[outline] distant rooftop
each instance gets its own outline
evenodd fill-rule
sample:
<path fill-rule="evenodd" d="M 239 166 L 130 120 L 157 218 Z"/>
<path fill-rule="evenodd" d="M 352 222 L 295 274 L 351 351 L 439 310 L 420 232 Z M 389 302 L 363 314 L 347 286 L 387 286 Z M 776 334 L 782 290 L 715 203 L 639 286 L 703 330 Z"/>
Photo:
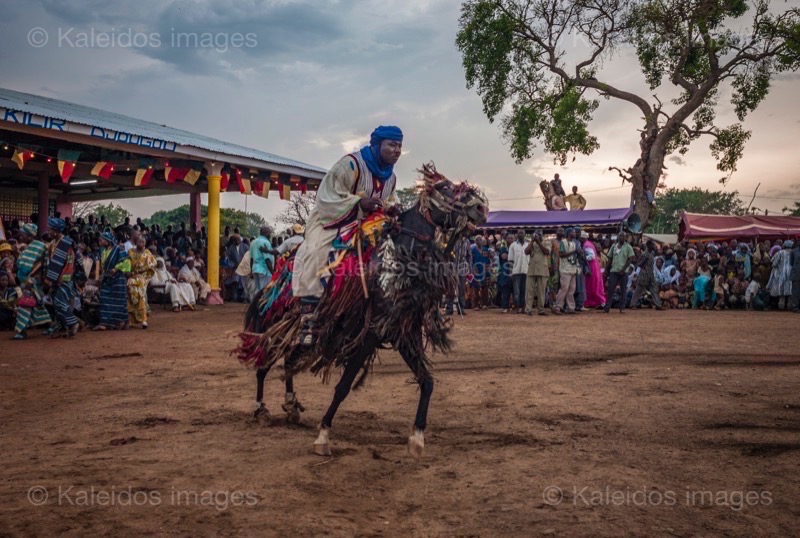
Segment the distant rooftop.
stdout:
<path fill-rule="evenodd" d="M 129 144 L 133 140 L 155 140 L 166 143 L 171 147 L 180 147 L 179 152 L 188 156 L 203 159 L 214 159 L 244 166 L 273 165 L 280 167 L 290 173 L 311 177 L 320 178 L 326 173 L 325 169 L 262 151 L 226 142 L 202 135 L 166 126 L 99 109 L 41 96 L 0 88 L 0 108 L 68 122 L 66 125 L 51 123 L 51 127 L 70 132 L 70 123 L 98 129 L 106 133 L 113 133 L 111 140 L 120 140 Z M 4 117 L 0 115 L 0 120 L 7 120 L 12 117 L 6 112 Z M 35 122 L 26 124 L 39 128 Z M 202 151 L 193 152 L 192 147 Z"/>

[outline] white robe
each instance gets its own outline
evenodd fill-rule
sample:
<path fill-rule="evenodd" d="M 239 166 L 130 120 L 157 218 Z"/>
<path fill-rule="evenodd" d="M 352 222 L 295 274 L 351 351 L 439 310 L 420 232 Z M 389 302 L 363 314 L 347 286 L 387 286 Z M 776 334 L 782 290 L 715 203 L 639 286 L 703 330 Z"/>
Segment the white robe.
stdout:
<path fill-rule="evenodd" d="M 383 185 L 382 191 L 379 189 L 380 183 L 375 181 L 359 152 L 345 156 L 336 163 L 322 180 L 316 196 L 316 203 L 308 218 L 305 230 L 305 240 L 300 246 L 297 253 L 292 278 L 293 294 L 298 297 L 320 297 L 323 292 L 322 278 L 329 276 L 321 273 L 326 266 L 330 249 L 339 232 L 339 228 L 355 219 L 365 217 L 357 203 L 363 198 L 372 197 L 380 197 L 387 206 L 398 202 L 395 196 L 396 176 L 392 175 Z"/>
<path fill-rule="evenodd" d="M 196 267 L 191 269 L 186 265 L 184 265 L 179 272 L 178 277 L 179 281 L 183 280 L 191 285 L 194 289 L 196 298 L 202 300 L 206 299 L 211 290 L 210 285 L 203 280 L 200 273 Z"/>
<path fill-rule="evenodd" d="M 166 268 L 163 258 L 156 257 L 157 266 L 153 276 L 150 281 L 150 285 L 159 286 L 163 285 L 165 293 L 169 294 L 173 307 L 194 305 L 196 301 L 194 289 L 190 283 L 178 283 Z"/>

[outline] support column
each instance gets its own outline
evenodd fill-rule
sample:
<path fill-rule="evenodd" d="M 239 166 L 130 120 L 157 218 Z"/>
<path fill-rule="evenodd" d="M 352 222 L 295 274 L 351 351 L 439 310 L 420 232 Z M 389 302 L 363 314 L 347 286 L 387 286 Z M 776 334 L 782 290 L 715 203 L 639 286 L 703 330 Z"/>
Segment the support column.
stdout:
<path fill-rule="evenodd" d="M 205 163 L 207 173 L 208 191 L 208 255 L 206 260 L 208 271 L 208 282 L 212 289 L 208 299 L 208 304 L 223 304 L 220 289 L 219 267 L 220 261 L 220 188 L 222 163 Z"/>
<path fill-rule="evenodd" d="M 44 234 L 48 232 L 49 202 L 49 174 L 45 172 L 40 172 L 38 179 L 38 221 L 37 223 L 40 237 Z"/>
<path fill-rule="evenodd" d="M 55 210 L 61 213 L 61 218 L 72 218 L 73 214 L 73 207 L 68 195 L 66 194 L 59 194 L 56 199 L 56 203 Z"/>
<path fill-rule="evenodd" d="M 202 226 L 201 205 L 201 192 L 194 192 L 190 194 L 190 226 L 195 225 L 198 232 Z"/>

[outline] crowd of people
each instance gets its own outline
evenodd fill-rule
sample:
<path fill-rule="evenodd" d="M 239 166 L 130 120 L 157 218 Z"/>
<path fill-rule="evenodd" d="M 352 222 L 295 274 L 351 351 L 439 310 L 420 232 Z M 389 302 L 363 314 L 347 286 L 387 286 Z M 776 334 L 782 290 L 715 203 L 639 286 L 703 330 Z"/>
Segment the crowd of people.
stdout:
<path fill-rule="evenodd" d="M 458 241 L 454 253 L 460 274 L 457 290 L 446 302 L 446 312 L 493 308 L 532 315 L 572 314 L 590 309 L 602 310 L 636 308 L 787 310 L 800 313 L 800 243 L 790 239 L 753 243 L 734 240 L 727 242 L 657 244 L 651 240 L 636 242 L 626 234 L 598 235 L 576 228 L 558 229 L 554 237 L 544 237 L 541 232 L 484 233 Z M 84 326 L 98 331 L 136 326 L 147 328 L 151 302 L 168 303 L 176 313 L 206 302 L 211 291 L 206 272 L 207 235 L 204 227 L 146 225 L 139 219 L 111 227 L 104 217 L 81 219 L 49 218 L 47 231 L 40 234 L 36 224 L 9 224 L 9 241 L 0 242 L 0 327 L 14 331 L 13 339 L 26 339 L 33 327 L 42 327 L 48 336 L 72 336 Z M 259 237 L 248 237 L 227 226 L 221 238 L 220 257 L 222 295 L 226 302 L 249 302 L 258 290 L 269 284 L 277 258 L 297 248 L 303 241 L 304 227 L 295 225 L 287 238 L 274 238 L 270 226 L 261 227 Z"/>
<path fill-rule="evenodd" d="M 147 329 L 151 302 L 168 303 L 176 313 L 206 303 L 211 291 L 204 262 L 207 256 L 208 238 L 204 227 L 180 225 L 163 228 L 157 225 L 148 226 L 139 218 L 134 224 L 128 219 L 113 228 L 103 216 L 72 219 L 56 216 L 48 219 L 48 229 L 40 231 L 36 224 L 13 221 L 6 226 L 8 240 L 0 242 L 0 328 L 14 330 L 13 339 L 22 340 L 28 337 L 33 328 L 42 328 L 45 335 L 71 337 L 84 328 L 95 330 L 123 330 L 135 326 Z M 272 227 L 264 226 L 256 238 L 244 237 L 237 228 L 226 227 L 221 241 L 220 260 L 223 300 L 246 302 L 270 280 L 276 258 L 302 242 L 303 228 L 295 225 L 288 239 L 272 238 Z M 36 222 L 37 216 L 32 214 L 31 221 Z"/>
<path fill-rule="evenodd" d="M 557 229 L 555 237 L 545 237 L 536 230 L 529 236 L 522 229 L 513 234 L 503 229 L 496 234 L 487 232 L 460 241 L 455 250 L 460 278 L 458 290 L 446 303 L 446 313 L 452 314 L 454 310 L 500 308 L 505 313 L 514 311 L 530 315 L 571 314 L 592 309 L 608 312 L 613 308 L 622 312 L 627 308 L 683 309 L 688 308 L 711 310 L 735 309 L 758 310 L 790 310 L 800 314 L 800 242 L 791 239 L 755 242 L 730 241 L 699 243 L 658 244 L 651 240 L 637 241 L 623 232 L 614 236 L 592 234 L 578 228 Z"/>

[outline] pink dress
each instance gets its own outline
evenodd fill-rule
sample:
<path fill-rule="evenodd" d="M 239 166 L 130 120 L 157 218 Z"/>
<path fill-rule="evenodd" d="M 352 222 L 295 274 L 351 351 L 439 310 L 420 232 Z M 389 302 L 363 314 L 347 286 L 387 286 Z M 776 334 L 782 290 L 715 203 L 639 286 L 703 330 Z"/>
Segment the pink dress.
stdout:
<path fill-rule="evenodd" d="M 590 274 L 586 276 L 586 298 L 584 306 L 588 308 L 595 308 L 606 304 L 606 299 L 604 289 L 603 278 L 598 253 L 592 241 L 586 240 L 583 245 Z"/>

